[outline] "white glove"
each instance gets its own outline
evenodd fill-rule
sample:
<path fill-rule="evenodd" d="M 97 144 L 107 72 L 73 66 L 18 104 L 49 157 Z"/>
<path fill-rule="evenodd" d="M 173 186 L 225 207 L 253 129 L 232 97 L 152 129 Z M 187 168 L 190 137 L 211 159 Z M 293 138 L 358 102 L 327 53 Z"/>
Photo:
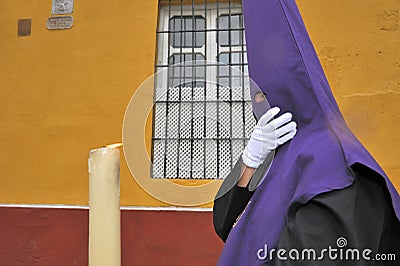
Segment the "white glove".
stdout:
<path fill-rule="evenodd" d="M 243 162 L 247 167 L 256 168 L 260 166 L 268 156 L 268 154 L 281 145 L 292 139 L 295 135 L 297 131 L 297 124 L 292 120 L 292 114 L 288 112 L 275 119 L 273 117 L 280 112 L 280 108 L 276 107 L 273 107 L 262 116 L 255 127 L 248 143 L 242 155 Z"/>

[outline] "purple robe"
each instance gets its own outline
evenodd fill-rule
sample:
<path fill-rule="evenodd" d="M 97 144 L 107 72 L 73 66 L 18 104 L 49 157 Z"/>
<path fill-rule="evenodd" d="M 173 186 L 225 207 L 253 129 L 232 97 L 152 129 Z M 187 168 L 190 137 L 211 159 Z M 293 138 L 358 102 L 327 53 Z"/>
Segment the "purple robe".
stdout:
<path fill-rule="evenodd" d="M 259 265 L 264 263 L 257 258 L 257 251 L 267 245 L 269 249 L 275 248 L 278 244 L 282 231 L 293 217 L 297 209 L 319 194 L 348 187 L 354 182 L 354 176 L 350 167 L 356 163 L 363 164 L 380 175 L 385 181 L 397 218 L 400 219 L 400 199 L 397 191 L 383 170 L 348 128 L 339 110 L 294 0 L 243 0 L 243 8 L 250 76 L 265 94 L 270 105 L 281 107 L 281 113 L 291 112 L 298 125 L 298 131 L 294 139 L 278 148 L 271 167 L 263 181 L 254 193 L 244 212 L 230 232 L 217 265 Z M 253 102 L 253 110 L 258 118 L 265 112 L 265 107 Z M 257 90 L 252 86 L 251 93 L 253 98 Z"/>

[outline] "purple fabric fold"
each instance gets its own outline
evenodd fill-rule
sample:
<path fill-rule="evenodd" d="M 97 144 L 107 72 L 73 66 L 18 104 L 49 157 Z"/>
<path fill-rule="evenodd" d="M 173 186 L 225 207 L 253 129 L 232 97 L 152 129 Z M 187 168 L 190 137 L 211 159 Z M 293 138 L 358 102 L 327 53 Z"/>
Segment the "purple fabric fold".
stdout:
<path fill-rule="evenodd" d="M 250 76 L 265 94 L 270 105 L 281 107 L 281 113 L 290 111 L 298 125 L 298 132 L 294 139 L 277 149 L 274 161 L 264 180 L 257 189 L 241 217 L 231 231 L 217 265 L 259 265 L 265 263 L 258 258 L 257 251 L 267 245 L 269 249 L 275 248 L 278 244 L 282 231 L 295 213 L 298 207 L 305 204 L 316 195 L 350 186 L 355 179 L 350 166 L 356 163 L 362 164 L 381 175 L 386 183 L 396 215 L 400 220 L 400 199 L 397 191 L 383 170 L 348 128 L 334 98 L 320 63 L 294 0 L 243 0 L 243 7 L 247 52 Z M 261 106 L 253 103 L 253 110 L 258 118 L 266 111 Z M 256 94 L 253 86 L 251 95 Z"/>

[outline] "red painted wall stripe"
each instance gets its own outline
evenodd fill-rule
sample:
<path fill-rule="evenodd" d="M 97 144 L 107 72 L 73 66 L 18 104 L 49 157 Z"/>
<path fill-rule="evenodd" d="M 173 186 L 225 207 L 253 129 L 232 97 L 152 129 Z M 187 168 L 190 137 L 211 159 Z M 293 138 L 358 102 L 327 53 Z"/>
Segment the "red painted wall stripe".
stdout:
<path fill-rule="evenodd" d="M 142 265 L 215 265 L 224 244 L 215 235 L 212 225 L 212 213 L 208 212 L 151 211 L 123 210 L 121 214 L 122 252 L 122 266 Z M 14 208 L 3 207 L 0 210 L 0 266 L 30 265 L 34 266 L 77 265 L 88 265 L 88 210 L 79 209 Z"/>

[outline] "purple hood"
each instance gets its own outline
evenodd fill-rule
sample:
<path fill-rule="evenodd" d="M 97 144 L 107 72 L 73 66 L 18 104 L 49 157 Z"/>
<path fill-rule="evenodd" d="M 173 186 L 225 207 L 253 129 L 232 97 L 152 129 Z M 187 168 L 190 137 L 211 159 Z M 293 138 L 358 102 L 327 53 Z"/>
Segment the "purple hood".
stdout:
<path fill-rule="evenodd" d="M 356 163 L 362 164 L 381 175 L 386 183 L 397 216 L 400 220 L 400 197 L 394 186 L 378 164 L 348 128 L 334 98 L 320 63 L 307 32 L 296 4 L 295 0 L 243 0 L 243 7 L 250 77 L 254 80 L 265 94 L 270 105 L 281 107 L 281 113 L 290 111 L 298 125 L 298 131 L 294 139 L 278 149 L 272 165 L 264 180 L 253 194 L 249 204 L 229 235 L 217 265 L 258 265 L 264 263 L 257 258 L 257 251 L 267 244 L 269 249 L 276 248 L 283 230 L 299 206 L 303 205 L 316 195 L 349 186 L 353 183 L 354 179 L 350 166 Z M 263 114 L 263 108 L 253 103 L 253 110 L 258 118 Z M 253 97 L 256 91 L 252 88 L 251 93 Z"/>

